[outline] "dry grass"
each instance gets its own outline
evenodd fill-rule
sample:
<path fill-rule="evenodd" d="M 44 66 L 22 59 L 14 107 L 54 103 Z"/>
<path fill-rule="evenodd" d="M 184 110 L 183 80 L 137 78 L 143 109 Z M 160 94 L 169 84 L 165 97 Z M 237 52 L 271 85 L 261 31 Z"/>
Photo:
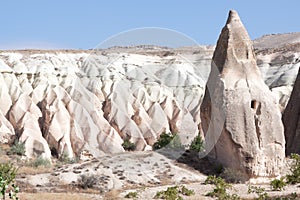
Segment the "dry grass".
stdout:
<path fill-rule="evenodd" d="M 11 161 L 11 158 L 9 156 L 5 155 L 0 155 L 0 163 L 7 163 Z"/>
<path fill-rule="evenodd" d="M 121 191 L 114 189 L 106 193 L 105 194 L 104 199 L 107 200 L 117 200 L 121 198 L 119 196 L 120 192 Z"/>
<path fill-rule="evenodd" d="M 47 200 L 59 199 L 68 200 L 90 200 L 97 199 L 95 195 L 84 194 L 72 193 L 20 193 L 19 195 L 20 199 L 25 200 L 42 200 L 40 199 Z"/>
<path fill-rule="evenodd" d="M 0 144 L 0 163 L 16 162 L 18 161 L 16 160 L 18 160 L 16 156 L 11 157 L 6 154 L 10 151 L 10 146 L 7 144 Z"/>
<path fill-rule="evenodd" d="M 54 170 L 50 167 L 46 167 L 42 166 L 36 167 L 27 166 L 23 166 L 18 169 L 18 173 L 16 174 L 21 175 L 32 175 L 46 173 L 50 173 Z"/>

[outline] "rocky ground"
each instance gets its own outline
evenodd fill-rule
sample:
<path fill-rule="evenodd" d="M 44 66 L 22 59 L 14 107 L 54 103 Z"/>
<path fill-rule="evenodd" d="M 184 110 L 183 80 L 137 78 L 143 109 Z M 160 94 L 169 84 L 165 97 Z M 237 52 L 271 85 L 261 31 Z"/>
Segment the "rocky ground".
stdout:
<path fill-rule="evenodd" d="M 169 186 L 184 185 L 189 189 L 194 190 L 195 195 L 189 196 L 182 196 L 186 199 L 213 199 L 210 197 L 205 196 L 208 192 L 213 191 L 214 185 L 205 185 L 204 182 L 209 174 L 217 174 L 221 172 L 220 166 L 212 162 L 206 158 L 199 159 L 197 154 L 189 152 L 184 153 L 178 158 L 177 151 L 170 150 L 166 151 L 132 152 L 128 152 L 117 154 L 106 155 L 97 159 L 91 158 L 84 161 L 76 161 L 73 163 L 68 160 L 53 160 L 52 166 L 40 166 L 36 167 L 29 165 L 34 161 L 28 161 L 23 157 L 12 155 L 7 155 L 8 147 L 4 147 L 1 154 L 1 161 L 10 161 L 15 163 L 19 168 L 17 180 L 21 192 L 19 195 L 21 199 L 116 199 L 124 199 L 125 195 L 131 192 L 137 192 L 139 199 L 152 199 L 158 191 L 166 190 Z M 272 191 L 268 180 L 264 180 L 265 183 L 258 184 L 255 180 L 250 184 L 264 188 L 270 197 L 289 195 L 295 191 L 300 198 L 300 189 L 298 185 L 290 186 L 286 186 L 284 191 Z M 228 190 L 228 194 L 237 194 L 243 199 L 253 199 L 258 196 L 255 194 L 248 194 L 249 183 L 242 184 L 232 184 L 233 188 Z M 84 188 L 79 176 L 92 177 L 96 180 L 91 187 Z M 237 178 L 238 174 L 227 174 L 232 179 Z M 89 181 L 83 183 L 87 185 Z"/>

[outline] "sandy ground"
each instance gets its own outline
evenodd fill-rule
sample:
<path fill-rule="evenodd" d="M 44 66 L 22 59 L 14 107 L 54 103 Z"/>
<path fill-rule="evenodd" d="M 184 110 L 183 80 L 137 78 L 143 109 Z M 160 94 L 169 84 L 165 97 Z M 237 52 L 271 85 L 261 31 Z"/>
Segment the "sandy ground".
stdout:
<path fill-rule="evenodd" d="M 21 189 L 20 199 L 62 199 L 66 200 L 71 199 L 123 199 L 128 192 L 138 192 L 138 199 L 152 199 L 158 191 L 166 190 L 169 186 L 182 185 L 195 191 L 195 195 L 189 197 L 183 196 L 186 199 L 213 199 L 204 195 L 213 190 L 214 185 L 205 185 L 204 182 L 208 174 L 213 173 L 217 170 L 217 167 L 207 159 L 198 160 L 196 155 L 184 154 L 184 156 L 176 160 L 169 156 L 174 155 L 171 151 L 164 155 L 156 152 L 127 152 L 121 154 L 107 155 L 97 159 L 91 159 L 87 161 L 71 164 L 57 165 L 50 170 L 37 169 L 36 173 L 26 174 L 23 169 L 23 174 L 19 174 L 17 179 Z M 227 190 L 231 194 L 237 194 L 243 199 L 252 199 L 256 198 L 255 194 L 248 194 L 248 188 L 249 184 L 233 184 L 232 189 Z M 285 191 L 272 191 L 269 184 L 257 185 L 263 187 L 270 196 L 288 195 L 295 192 L 300 196 L 300 189 L 298 185 L 285 187 Z M 78 183 L 78 178 L 82 175 L 91 175 L 97 178 L 97 182 L 92 189 L 82 189 Z"/>

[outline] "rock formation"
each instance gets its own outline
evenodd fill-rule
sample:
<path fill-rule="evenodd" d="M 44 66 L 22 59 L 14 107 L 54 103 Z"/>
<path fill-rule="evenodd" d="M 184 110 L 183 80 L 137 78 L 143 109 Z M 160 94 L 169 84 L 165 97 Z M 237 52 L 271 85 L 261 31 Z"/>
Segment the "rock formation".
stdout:
<path fill-rule="evenodd" d="M 201 118 L 207 146 L 207 151 L 211 150 L 209 156 L 214 158 L 224 166 L 235 170 L 245 174 L 248 178 L 263 177 L 271 177 L 279 175 L 284 162 L 285 141 L 283 131 L 283 127 L 278 103 L 265 83 L 257 66 L 252 43 L 236 11 L 230 11 L 227 22 L 220 35 L 213 57 L 211 68 L 211 72 L 208 79 L 204 98 L 201 107 Z"/>
<path fill-rule="evenodd" d="M 289 155 L 292 153 L 295 153 L 300 154 L 300 68 L 298 74 L 298 75 L 294 85 L 293 91 L 292 92 L 289 101 L 283 114 L 283 122 L 285 131 L 286 147 L 286 154 Z"/>
<path fill-rule="evenodd" d="M 124 152 L 122 145 L 124 138 L 129 137 L 131 141 L 136 143 L 138 150 L 149 150 L 160 134 L 164 131 L 178 131 L 184 143 L 188 144 L 201 129 L 200 107 L 209 73 L 214 46 L 185 47 L 173 49 L 153 46 L 143 49 L 139 47 L 113 48 L 94 51 L 64 50 L 38 50 L 0 51 L 0 143 L 12 143 L 16 138 L 25 143 L 26 155 L 30 157 L 42 155 L 46 157 L 59 156 L 65 153 L 71 157 L 78 156 L 82 151 L 91 153 L 96 156 L 105 153 Z M 276 49 L 268 48 L 265 44 L 258 51 L 258 63 L 265 82 L 278 97 L 278 101 L 284 108 L 291 91 L 299 66 L 299 50 L 296 43 L 293 47 Z M 281 40 L 279 35 L 275 40 Z"/>

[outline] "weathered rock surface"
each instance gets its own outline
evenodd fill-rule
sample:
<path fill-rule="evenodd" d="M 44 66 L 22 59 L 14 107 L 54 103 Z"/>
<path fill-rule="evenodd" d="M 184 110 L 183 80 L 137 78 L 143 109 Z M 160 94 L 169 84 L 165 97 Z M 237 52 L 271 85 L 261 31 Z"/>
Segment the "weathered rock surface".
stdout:
<path fill-rule="evenodd" d="M 286 154 L 289 155 L 292 153 L 295 153 L 300 154 L 300 70 L 299 70 L 297 78 L 295 82 L 293 90 L 290 98 L 282 117 L 285 131 L 286 147 Z"/>
<path fill-rule="evenodd" d="M 202 99 L 204 83 L 200 76 L 196 75 L 193 65 L 183 58 L 172 56 L 161 57 L 156 55 L 152 56 L 130 53 L 119 53 L 111 52 L 107 57 L 102 52 L 89 55 L 85 53 L 69 54 L 37 54 L 1 53 L 1 103 L 1 142 L 11 142 L 15 138 L 19 138 L 21 142 L 25 142 L 27 157 L 43 154 L 48 159 L 51 155 L 61 155 L 66 152 L 70 157 L 80 154 L 81 150 L 86 149 L 95 155 L 101 156 L 102 152 L 112 153 L 123 152 L 122 142 L 124 138 L 129 137 L 137 146 L 137 150 L 144 150 L 151 149 L 151 145 L 156 141 L 158 135 L 165 131 L 180 132 L 183 143 L 188 144 L 198 132 L 200 121 L 200 100 Z"/>
<path fill-rule="evenodd" d="M 130 137 L 131 141 L 136 143 L 138 150 L 149 150 L 161 132 L 176 131 L 180 133 L 184 143 L 188 143 L 201 130 L 200 117 L 200 106 L 204 93 L 205 84 L 208 78 L 214 46 L 185 47 L 176 49 L 153 47 L 112 48 L 97 51 L 53 50 L 46 51 L 38 50 L 0 51 L 0 141 L 4 143 L 13 142 L 15 137 L 25 142 L 27 157 L 42 154 L 46 157 L 61 155 L 64 151 L 71 157 L 75 156 L 85 149 L 96 155 L 100 155 L 104 152 L 112 153 L 125 151 L 121 145 L 125 137 Z M 258 50 L 258 63 L 264 79 L 267 84 L 272 89 L 283 109 L 289 97 L 300 64 L 299 57 L 300 50 L 295 47 L 291 48 Z"/>
<path fill-rule="evenodd" d="M 283 131 L 283 127 L 278 103 L 265 83 L 257 66 L 254 52 L 252 42 L 238 15 L 235 11 L 230 11 L 229 17 L 226 24 L 221 33 L 213 57 L 211 68 L 201 109 L 201 116 L 203 129 L 206 136 L 207 151 L 211 147 L 212 149 L 209 155 L 214 158 L 226 167 L 232 168 L 245 174 L 250 178 L 259 177 L 270 177 L 279 175 L 284 164 L 285 150 L 285 141 Z"/>

